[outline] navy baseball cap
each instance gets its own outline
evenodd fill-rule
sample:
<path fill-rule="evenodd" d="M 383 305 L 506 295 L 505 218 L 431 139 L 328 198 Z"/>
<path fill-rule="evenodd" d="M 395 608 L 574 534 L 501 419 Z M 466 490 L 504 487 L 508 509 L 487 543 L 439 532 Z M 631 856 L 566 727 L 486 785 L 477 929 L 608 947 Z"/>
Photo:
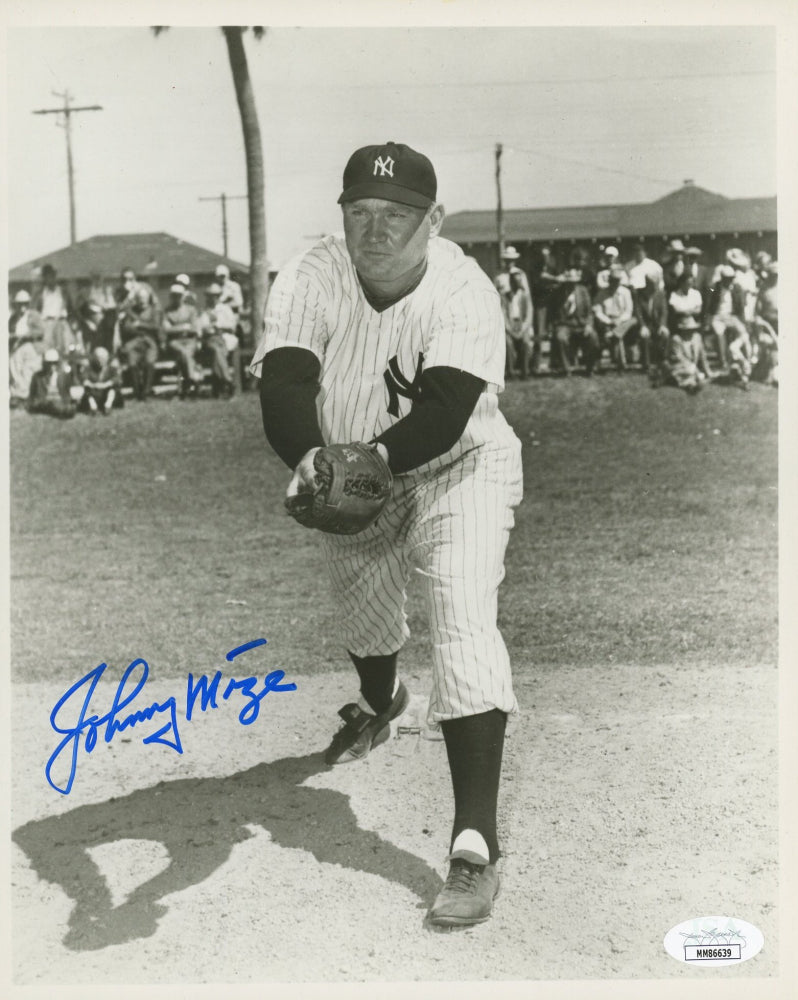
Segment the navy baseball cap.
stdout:
<path fill-rule="evenodd" d="M 365 198 L 378 198 L 425 209 L 436 201 L 437 191 L 437 181 L 433 165 L 427 157 L 404 144 L 390 141 L 384 144 L 362 147 L 354 152 L 347 163 L 343 176 L 343 191 L 338 200 L 339 204 Z"/>

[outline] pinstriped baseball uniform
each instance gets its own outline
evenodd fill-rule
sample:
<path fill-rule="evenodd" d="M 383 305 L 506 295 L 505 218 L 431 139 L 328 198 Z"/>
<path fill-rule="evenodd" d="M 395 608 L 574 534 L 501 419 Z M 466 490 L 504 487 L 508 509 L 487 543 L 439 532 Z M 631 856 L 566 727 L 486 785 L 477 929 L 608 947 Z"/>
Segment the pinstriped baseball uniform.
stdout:
<path fill-rule="evenodd" d="M 496 624 L 497 595 L 513 513 L 522 496 L 520 444 L 499 410 L 497 396 L 503 387 L 505 352 L 504 324 L 498 293 L 477 264 L 452 243 L 439 237 L 430 240 L 426 272 L 415 290 L 380 313 L 367 302 L 342 236 L 330 236 L 291 262 L 277 275 L 266 308 L 264 334 L 250 369 L 258 377 L 263 356 L 280 347 L 301 347 L 313 352 L 322 366 L 316 412 L 326 442 L 370 441 L 410 412 L 414 386 L 422 370 L 443 366 L 468 372 L 487 383 L 460 439 L 448 452 L 396 478 L 393 495 L 377 523 L 356 536 L 322 536 L 334 595 L 338 603 L 341 636 L 348 650 L 358 656 L 389 654 L 399 649 L 409 634 L 404 611 L 406 584 L 414 568 L 424 583 L 433 644 L 433 681 L 429 717 L 431 723 L 496 709 L 515 711 L 508 654 Z"/>

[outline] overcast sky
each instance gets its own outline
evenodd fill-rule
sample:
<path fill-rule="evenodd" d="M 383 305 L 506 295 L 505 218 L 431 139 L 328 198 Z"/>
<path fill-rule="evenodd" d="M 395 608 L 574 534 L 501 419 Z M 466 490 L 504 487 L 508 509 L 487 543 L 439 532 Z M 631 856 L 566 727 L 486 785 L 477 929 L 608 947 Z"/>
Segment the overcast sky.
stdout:
<path fill-rule="evenodd" d="M 268 253 L 277 265 L 322 234 L 340 229 L 337 200 L 345 159 L 359 145 L 390 140 L 409 143 L 430 155 L 439 175 L 439 194 L 449 212 L 495 206 L 494 147 L 504 143 L 503 190 L 505 208 L 651 201 L 680 186 L 684 179 L 730 197 L 776 194 L 776 39 L 773 27 L 709 27 L 673 28 L 272 28 L 260 43 L 248 34 L 246 46 L 257 97 L 266 160 Z M 221 253 L 221 212 L 218 202 L 199 202 L 199 197 L 245 194 L 245 165 L 240 125 L 223 35 L 217 28 L 174 27 L 156 39 L 145 25 L 103 28 L 11 28 L 8 37 L 8 255 L 11 266 L 67 245 L 69 238 L 65 143 L 55 115 L 33 116 L 32 111 L 59 105 L 53 91 L 69 90 L 78 104 L 101 104 L 104 110 L 74 115 L 78 239 L 101 233 L 164 231 Z M 230 253 L 241 261 L 249 260 L 245 202 L 229 204 Z"/>

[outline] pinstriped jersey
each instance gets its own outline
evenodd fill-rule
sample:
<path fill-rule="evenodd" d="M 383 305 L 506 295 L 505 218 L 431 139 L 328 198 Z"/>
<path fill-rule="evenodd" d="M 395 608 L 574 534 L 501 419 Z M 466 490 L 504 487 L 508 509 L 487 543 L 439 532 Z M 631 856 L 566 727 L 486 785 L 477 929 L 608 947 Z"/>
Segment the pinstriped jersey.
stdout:
<path fill-rule="evenodd" d="M 370 441 L 409 413 L 422 371 L 441 365 L 465 371 L 487 383 L 459 441 L 445 454 L 407 474 L 412 475 L 442 467 L 474 447 L 503 448 L 516 446 L 516 438 L 498 408 L 498 393 L 502 391 L 505 359 L 505 332 L 500 297 L 477 263 L 452 242 L 439 237 L 430 240 L 426 272 L 416 289 L 380 313 L 366 299 L 342 235 L 328 236 L 313 248 L 293 259 L 276 277 L 266 306 L 263 336 L 253 358 L 251 370 L 258 377 L 264 354 L 283 346 L 301 347 L 313 351 L 322 366 L 316 405 L 322 435 L 327 442 Z"/>

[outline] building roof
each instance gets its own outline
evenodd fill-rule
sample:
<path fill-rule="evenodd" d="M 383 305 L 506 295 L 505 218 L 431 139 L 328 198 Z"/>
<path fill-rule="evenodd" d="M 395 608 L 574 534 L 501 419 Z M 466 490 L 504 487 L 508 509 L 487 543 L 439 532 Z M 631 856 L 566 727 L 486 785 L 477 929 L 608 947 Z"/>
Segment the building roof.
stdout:
<path fill-rule="evenodd" d="M 248 272 L 248 266 L 162 232 L 157 233 L 97 235 L 23 263 L 11 269 L 9 275 L 9 282 L 31 281 L 37 268 L 47 263 L 55 267 L 59 278 L 67 281 L 88 277 L 94 271 L 105 277 L 117 277 L 124 267 L 132 267 L 140 277 L 164 275 L 210 273 L 221 263 L 227 264 L 232 271 Z"/>
<path fill-rule="evenodd" d="M 662 235 L 684 235 L 716 233 L 775 231 L 777 227 L 776 197 L 730 199 L 687 182 L 684 186 L 652 203 L 505 210 L 504 215 L 505 238 L 509 241 L 545 241 L 609 237 L 617 239 Z M 497 242 L 495 210 L 457 212 L 443 220 L 442 236 L 461 244 Z"/>

